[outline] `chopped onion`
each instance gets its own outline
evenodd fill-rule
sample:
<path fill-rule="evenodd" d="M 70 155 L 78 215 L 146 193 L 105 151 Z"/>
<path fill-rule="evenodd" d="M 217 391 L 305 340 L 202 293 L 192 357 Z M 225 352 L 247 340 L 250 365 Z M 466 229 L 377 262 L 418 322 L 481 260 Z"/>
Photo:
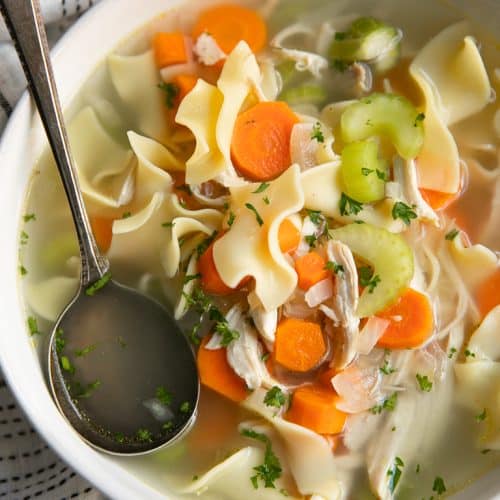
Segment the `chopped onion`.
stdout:
<path fill-rule="evenodd" d="M 333 296 L 333 281 L 330 277 L 317 283 L 308 289 L 305 295 L 305 300 L 309 307 L 313 308 L 317 306 Z"/>
<path fill-rule="evenodd" d="M 389 320 L 376 317 L 377 316 L 372 316 L 367 321 L 365 325 L 358 335 L 356 343 L 356 349 L 359 354 L 365 355 L 369 354 L 385 331 L 390 323 Z"/>

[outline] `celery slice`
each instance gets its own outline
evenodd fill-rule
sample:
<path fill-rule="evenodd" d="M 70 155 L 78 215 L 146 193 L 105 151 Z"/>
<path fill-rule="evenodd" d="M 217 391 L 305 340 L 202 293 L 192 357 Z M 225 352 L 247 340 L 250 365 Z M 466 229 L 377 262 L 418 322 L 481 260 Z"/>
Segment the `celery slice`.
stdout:
<path fill-rule="evenodd" d="M 339 61 L 348 63 L 352 63 L 356 61 L 364 61 L 370 63 L 375 70 L 379 72 L 386 71 L 396 64 L 399 57 L 401 34 L 397 29 L 371 17 L 362 17 L 354 21 L 347 32 L 336 32 L 329 51 L 329 55 L 334 65 L 339 66 Z"/>
<path fill-rule="evenodd" d="M 308 104 L 321 105 L 326 101 L 327 97 L 326 89 L 320 85 L 312 83 L 304 83 L 304 84 L 294 87 L 289 88 L 281 92 L 279 99 L 284 101 L 291 105 Z"/>
<path fill-rule="evenodd" d="M 378 158 L 378 146 L 376 142 L 370 140 L 353 142 L 347 145 L 343 148 L 341 156 L 342 163 L 341 168 L 342 175 L 347 195 L 363 203 L 369 203 L 381 200 L 385 195 L 385 180 L 388 176 L 386 162 Z"/>
<path fill-rule="evenodd" d="M 360 317 L 369 317 L 385 308 L 395 300 L 409 284 L 413 276 L 414 270 L 413 254 L 411 249 L 401 236 L 380 228 L 366 223 L 362 224 L 351 224 L 330 231 L 331 237 L 348 245 L 354 254 L 374 267 L 373 276 L 379 276 L 378 282 L 371 292 L 367 287 L 361 295 L 356 313 Z"/>
<path fill-rule="evenodd" d="M 391 94 L 383 94 L 375 93 L 349 106 L 341 116 L 341 131 L 343 141 L 347 143 L 366 139 L 375 136 L 386 136 L 395 147 L 399 155 L 406 159 L 410 159 L 416 157 L 422 148 L 424 137 L 423 119 L 424 115 L 418 112 L 411 102 L 404 97 Z"/>

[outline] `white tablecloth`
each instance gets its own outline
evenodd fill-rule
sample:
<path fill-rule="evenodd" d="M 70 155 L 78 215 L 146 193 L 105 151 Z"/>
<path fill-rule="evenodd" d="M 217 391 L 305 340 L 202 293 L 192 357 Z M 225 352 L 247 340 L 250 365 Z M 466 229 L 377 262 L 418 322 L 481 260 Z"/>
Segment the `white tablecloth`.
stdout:
<path fill-rule="evenodd" d="M 0 500 L 60 499 L 73 499 L 96 500 L 104 498 L 101 494 L 63 462 L 37 434 L 16 403 L 15 399 L 3 380 L 0 367 Z M 13 108 L 25 89 L 26 83 L 19 63 L 4 23 L 0 19 L 0 134 L 3 129 Z M 54 43 L 69 26 L 86 10 L 99 0 L 41 0 L 42 11 L 46 24 L 50 44 Z M 22 2 L 29 0 L 18 0 Z"/>

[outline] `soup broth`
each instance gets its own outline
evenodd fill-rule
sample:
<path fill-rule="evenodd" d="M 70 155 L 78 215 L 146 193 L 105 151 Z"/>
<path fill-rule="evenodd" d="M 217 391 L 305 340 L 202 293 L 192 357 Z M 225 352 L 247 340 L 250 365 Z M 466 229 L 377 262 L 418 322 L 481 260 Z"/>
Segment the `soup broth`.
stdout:
<path fill-rule="evenodd" d="M 241 243 L 228 260 L 237 263 L 262 227 L 271 227 L 268 211 L 284 199 L 282 213 L 300 234 L 300 244 L 278 262 L 295 276 L 297 262 L 304 254 L 326 252 L 333 240 L 316 231 L 318 216 L 333 236 L 349 226 L 367 226 L 396 235 L 411 250 L 414 269 L 391 303 L 408 287 L 419 289 L 428 298 L 433 324 L 432 332 L 418 344 L 389 349 L 376 339 L 367 350 L 360 349 L 344 365 L 338 361 L 342 326 L 320 310 L 333 295 L 311 307 L 305 302 L 308 291 L 298 287 L 271 308 L 280 322 L 290 317 L 322 324 L 326 344 L 321 359 L 308 370 L 291 370 L 277 361 L 278 329 L 266 337 L 253 315 L 251 340 L 268 372 L 240 404 L 203 385 L 198 419 L 191 433 L 171 447 L 146 457 L 113 458 L 159 491 L 173 490 L 181 498 L 231 499 L 250 498 L 380 498 L 419 499 L 454 494 L 500 464 L 500 413 L 479 380 L 466 382 L 460 373 L 479 362 L 485 376 L 496 377 L 496 395 L 500 394 L 499 360 L 467 348 L 484 317 L 498 322 L 498 303 L 492 298 L 490 310 L 483 310 L 477 289 L 498 272 L 500 192 L 498 88 L 500 84 L 498 43 L 485 29 L 471 21 L 467 32 L 479 47 L 491 87 L 489 99 L 474 112 L 443 127 L 456 145 L 461 167 L 459 193 L 448 193 L 426 219 L 407 198 L 401 198 L 408 221 L 378 208 L 384 201 L 365 201 L 359 213 L 326 212 L 312 195 L 295 211 L 296 184 L 281 177 L 245 179 L 240 174 L 187 183 L 184 173 L 199 148 L 186 117 L 182 127 L 175 124 L 194 91 L 177 103 L 179 88 L 169 97 L 175 69 L 152 66 L 151 43 L 156 32 L 181 32 L 190 36 L 199 16 L 218 2 L 187 1 L 121 42 L 108 60 L 102 62 L 75 97 L 66 114 L 86 204 L 97 241 L 110 260 L 113 278 L 158 299 L 180 317 L 181 324 L 198 348 L 201 337 L 213 334 L 214 321 L 198 322 L 200 302 L 193 295 L 199 288 L 200 261 L 215 237 L 217 243 L 243 224 L 244 212 L 237 212 L 234 198 L 250 195 L 251 227 L 241 229 Z M 463 14 L 448 5 L 430 0 L 415 2 L 349 0 L 336 2 L 295 0 L 235 2 L 259 13 L 268 31 L 266 46 L 257 51 L 255 62 L 263 83 L 257 92 L 251 89 L 238 101 L 240 114 L 264 101 L 285 101 L 299 123 L 310 127 L 296 157 L 306 162 L 293 174 L 312 177 L 314 168 L 338 168 L 350 142 L 342 132 L 345 109 L 357 102 L 369 105 L 374 92 L 401 95 L 416 113 L 425 136 L 431 115 L 422 90 L 409 73 L 409 67 L 434 36 L 463 19 Z M 78 245 L 66 199 L 51 155 L 47 150 L 38 161 L 26 197 L 19 258 L 22 290 L 34 346 L 44 364 L 48 335 L 55 320 L 77 289 L 79 272 Z M 342 393 L 345 422 L 340 432 L 316 432 L 293 417 L 299 386 L 315 386 L 330 366 L 329 380 L 343 374 L 372 374 L 363 389 L 354 378 L 351 394 L 364 389 L 370 404 Z M 333 40 L 349 39 L 352 22 L 370 16 L 397 30 L 398 50 L 393 67 L 377 72 L 372 61 L 331 60 L 327 54 Z M 212 306 L 229 319 L 216 322 L 217 328 L 231 336 L 226 345 L 214 345 L 211 354 L 244 337 L 247 319 L 234 326 L 228 313 L 243 302 L 247 309 L 262 300 L 259 290 L 269 286 L 278 297 L 277 263 L 269 263 L 269 279 L 248 259 L 249 282 L 230 270 L 220 273 L 234 293 L 210 296 Z M 401 192 L 392 162 L 396 149 L 386 136 L 375 141 L 386 196 L 390 182 Z M 359 300 L 381 287 L 385 279 L 375 263 L 352 247 L 356 272 L 368 269 Z M 200 64 L 200 46 L 182 71 L 202 79 L 215 89 L 224 64 Z M 269 459 L 269 449 L 280 464 L 273 485 L 264 484 L 261 461 Z M 325 270 L 336 287 L 347 269 L 324 253 Z M 236 93 L 248 83 L 247 66 L 236 62 L 238 70 L 226 83 Z M 287 401 L 273 406 L 256 399 L 275 388 Z M 157 218 L 153 229 L 135 221 L 149 210 Z M 250 374 L 236 367 L 237 376 L 249 385 Z M 316 148 L 314 165 L 308 165 L 308 147 Z M 374 205 L 372 220 L 364 219 L 365 207 Z M 227 119 L 230 141 L 236 116 Z M 338 393 L 347 381 L 339 378 L 333 385 Z M 212 259 L 221 272 L 216 242 Z M 318 160 L 320 147 L 330 148 L 323 160 Z M 202 98 L 191 105 L 203 114 Z M 277 36 L 282 42 L 279 48 L 268 45 Z M 390 304 L 376 310 L 380 318 Z M 357 318 L 356 332 L 365 331 Z M 499 323 L 493 330 L 498 345 Z M 488 293 L 498 297 L 494 283 Z M 267 255 L 267 247 L 252 255 Z M 362 176 L 374 175 L 367 166 Z M 331 456 L 324 462 L 325 445 Z M 314 312 L 300 316 L 306 307 Z M 332 182 L 327 175 L 319 184 Z"/>

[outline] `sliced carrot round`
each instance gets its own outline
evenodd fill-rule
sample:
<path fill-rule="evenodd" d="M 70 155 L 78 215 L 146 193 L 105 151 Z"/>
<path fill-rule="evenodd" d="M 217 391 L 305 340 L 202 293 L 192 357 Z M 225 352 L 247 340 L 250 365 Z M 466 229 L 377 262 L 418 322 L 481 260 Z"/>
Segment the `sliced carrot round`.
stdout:
<path fill-rule="evenodd" d="M 264 181 L 271 180 L 277 177 L 291 165 L 290 148 L 290 139 L 292 128 L 299 120 L 285 102 L 261 102 L 250 108 L 238 116 L 234 127 L 231 145 L 231 154 L 233 163 L 240 174 L 248 179 L 255 181 Z"/>
<path fill-rule="evenodd" d="M 184 63 L 188 61 L 188 54 L 186 49 L 185 36 L 181 33 L 171 33 L 159 32 L 154 35 L 152 42 L 153 50 L 156 64 L 158 68 L 162 68 L 166 66 Z"/>
<path fill-rule="evenodd" d="M 418 188 L 424 200 L 435 210 L 442 210 L 446 208 L 457 199 L 460 195 L 460 191 L 456 193 L 447 193 L 428 189 L 422 188 Z"/>
<path fill-rule="evenodd" d="M 107 217 L 91 217 L 90 222 L 95 240 L 101 252 L 106 252 L 109 248 L 111 244 L 112 238 L 112 227 L 114 219 Z"/>
<path fill-rule="evenodd" d="M 343 412 L 337 409 L 336 405 L 340 398 L 333 389 L 320 386 L 309 385 L 298 388 L 293 394 L 291 406 L 285 416 L 287 420 L 307 428 L 317 433 L 329 435 L 342 432 L 347 415 Z"/>
<path fill-rule="evenodd" d="M 325 269 L 326 262 L 324 258 L 316 252 L 312 251 L 299 258 L 295 262 L 295 269 L 298 275 L 298 285 L 302 290 L 307 290 L 315 284 L 331 276 L 327 269 Z"/>
<path fill-rule="evenodd" d="M 175 98 L 175 107 L 177 108 L 186 95 L 194 88 L 198 80 L 198 76 L 183 74 L 181 74 L 174 77 L 172 81 L 178 91 L 178 92 Z"/>
<path fill-rule="evenodd" d="M 278 234 L 278 239 L 281 252 L 288 253 L 294 251 L 298 246 L 300 242 L 301 234 L 298 228 L 288 219 L 284 219 L 279 227 Z"/>
<path fill-rule="evenodd" d="M 413 289 L 409 288 L 398 298 L 396 302 L 379 313 L 377 313 L 377 317 L 389 320 L 390 323 L 377 343 L 378 347 L 393 349 L 401 349 L 419 347 L 431 334 L 434 326 L 432 306 L 427 296 Z"/>
<path fill-rule="evenodd" d="M 230 366 L 227 360 L 225 348 L 213 350 L 206 349 L 205 347 L 210 337 L 205 337 L 202 342 L 197 354 L 197 363 L 201 381 L 204 385 L 236 402 L 241 402 L 248 396 L 248 392 L 244 380 L 237 375 Z"/>
<path fill-rule="evenodd" d="M 193 29 L 192 34 L 194 39 L 198 38 L 202 33 L 208 33 L 214 38 L 221 49 L 228 55 L 240 41 L 244 40 L 249 46 L 254 53 L 256 53 L 263 49 L 266 43 L 267 33 L 266 25 L 262 17 L 256 12 L 247 8 L 235 5 L 218 5 L 202 12 L 199 17 Z"/>
<path fill-rule="evenodd" d="M 320 363 L 324 356 L 326 351 L 326 343 L 320 326 L 316 323 L 294 318 L 287 318 L 279 322 L 277 329 L 274 350 L 274 360 L 284 367 L 292 371 L 305 372 L 314 368 Z"/>
<path fill-rule="evenodd" d="M 497 268 L 487 279 L 480 284 L 476 292 L 476 302 L 483 319 L 488 313 L 491 310 L 496 306 L 500 304 L 500 268 Z"/>

